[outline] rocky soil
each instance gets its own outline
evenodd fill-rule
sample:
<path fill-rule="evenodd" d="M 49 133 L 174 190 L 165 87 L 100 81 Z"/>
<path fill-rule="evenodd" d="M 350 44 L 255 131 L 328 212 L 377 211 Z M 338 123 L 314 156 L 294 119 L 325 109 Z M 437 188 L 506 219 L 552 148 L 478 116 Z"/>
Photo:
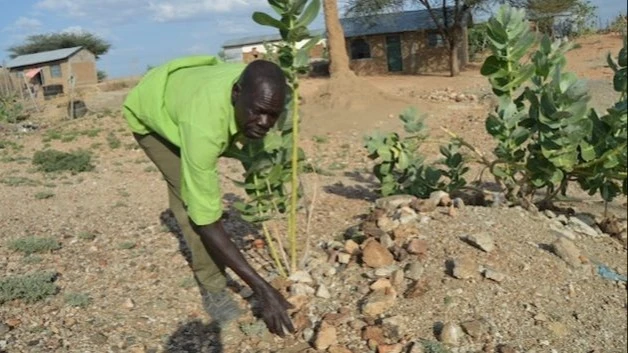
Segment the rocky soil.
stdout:
<path fill-rule="evenodd" d="M 273 337 L 250 312 L 232 329 L 221 332 L 204 311 L 175 222 L 167 209 L 167 193 L 162 179 L 128 133 L 115 106 L 88 104 L 96 112 L 74 121 L 51 121 L 46 117 L 14 130 L 10 125 L 0 130 L 0 280 L 48 270 L 56 293 L 37 302 L 14 300 L 0 303 L 0 352 L 126 352 L 327 353 L 560 352 L 626 352 L 628 329 L 626 197 L 620 198 L 607 207 L 613 219 L 603 222 L 604 204 L 573 189 L 573 199 L 558 203 L 559 208 L 536 212 L 502 204 L 499 197 L 479 198 L 474 195 L 436 193 L 424 201 L 407 196 L 379 199 L 362 142 L 363 135 L 375 129 L 396 130 L 394 118 L 405 104 L 365 108 L 359 113 L 317 111 L 306 103 L 303 147 L 318 172 L 303 175 L 306 195 L 315 201 L 309 232 L 305 228 L 305 214 L 301 213 L 300 243 L 310 245 L 302 270 L 284 282 L 275 275 L 258 229 L 243 222 L 229 205 L 245 196 L 228 178 L 240 178 L 242 170 L 238 163 L 227 159 L 220 164 L 227 213 L 226 226 L 250 262 L 296 305 L 291 314 L 299 332 L 284 339 Z M 427 113 L 427 124 L 436 132 L 441 125 L 460 134 L 484 152 L 492 150 L 484 131 L 486 84 L 477 72 L 469 71 L 454 79 L 438 77 L 372 79 L 382 90 L 405 97 Z M 33 154 L 47 147 L 67 151 L 85 149 L 94 153 L 94 171 L 56 174 L 37 172 L 32 164 Z M 604 68 L 588 66 L 612 43 L 572 54 L 584 63 L 574 69 L 596 81 L 594 104 L 604 106 L 610 89 Z M 55 239 L 59 246 L 28 256 L 10 246 L 11 242 L 33 236 Z M 233 273 L 235 296 L 246 310 L 255 305 L 255 297 Z M 304 83 L 306 100 L 317 84 L 314 79 Z M 119 101 L 120 95 L 108 92 L 101 101 Z M 421 152 L 432 157 L 438 147 L 429 145 Z M 278 233 L 285 233 L 285 222 L 278 222 Z"/>

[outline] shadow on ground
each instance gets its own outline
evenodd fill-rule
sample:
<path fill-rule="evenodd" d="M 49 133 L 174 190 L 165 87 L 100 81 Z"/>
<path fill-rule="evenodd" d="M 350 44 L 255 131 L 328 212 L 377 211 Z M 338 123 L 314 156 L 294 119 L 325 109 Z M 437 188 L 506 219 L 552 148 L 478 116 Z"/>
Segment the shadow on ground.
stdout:
<path fill-rule="evenodd" d="M 215 323 L 205 324 L 198 320 L 193 320 L 182 325 L 170 336 L 164 346 L 163 352 L 168 353 L 226 353 L 223 348 L 221 341 L 221 334 L 219 325 Z"/>
<path fill-rule="evenodd" d="M 365 178 L 363 174 L 356 171 L 344 173 L 344 176 L 359 184 L 347 185 L 340 181 L 333 184 L 324 186 L 323 188 L 325 192 L 351 199 L 371 201 L 375 201 L 379 196 L 375 191 L 378 186 L 374 178 Z"/>

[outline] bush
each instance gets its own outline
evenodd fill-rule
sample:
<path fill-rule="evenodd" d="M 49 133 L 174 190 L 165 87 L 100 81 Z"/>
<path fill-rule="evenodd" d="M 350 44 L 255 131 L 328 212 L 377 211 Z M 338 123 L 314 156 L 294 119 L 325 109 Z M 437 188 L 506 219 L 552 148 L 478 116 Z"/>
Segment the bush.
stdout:
<path fill-rule="evenodd" d="M 89 295 L 88 294 L 80 293 L 67 293 L 65 296 L 65 303 L 71 306 L 83 308 L 87 307 L 91 302 L 92 301 Z"/>
<path fill-rule="evenodd" d="M 69 171 L 73 174 L 94 170 L 94 165 L 91 164 L 91 154 L 87 151 L 81 150 L 70 152 L 64 152 L 56 150 L 45 150 L 43 151 L 37 151 L 34 155 L 32 163 L 37 166 L 39 171 L 46 172 L 54 172 Z"/>
<path fill-rule="evenodd" d="M 10 95 L 0 95 L 0 122 L 16 123 L 24 118 L 24 111 L 23 107 L 19 102 L 16 96 Z"/>
<path fill-rule="evenodd" d="M 47 238 L 31 236 L 11 241 L 10 241 L 8 245 L 9 249 L 22 252 L 28 255 L 35 253 L 42 253 L 60 249 L 61 245 L 53 238 Z"/>
<path fill-rule="evenodd" d="M 49 296 L 55 295 L 58 291 L 58 287 L 54 283 L 58 274 L 51 272 L 34 272 L 36 273 L 24 275 L 11 276 L 0 279 L 0 304 L 17 299 L 22 299 L 28 303 L 36 302 L 44 299 Z"/>

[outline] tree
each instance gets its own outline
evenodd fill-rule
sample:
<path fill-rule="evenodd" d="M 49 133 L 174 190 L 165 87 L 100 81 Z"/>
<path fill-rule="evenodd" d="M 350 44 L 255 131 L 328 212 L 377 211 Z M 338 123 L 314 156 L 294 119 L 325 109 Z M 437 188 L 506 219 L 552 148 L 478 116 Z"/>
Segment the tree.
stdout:
<path fill-rule="evenodd" d="M 23 44 L 13 46 L 8 49 L 10 58 L 14 58 L 21 55 L 31 54 L 41 52 L 74 47 L 81 46 L 87 49 L 95 55 L 97 59 L 108 52 L 112 45 L 107 41 L 91 33 L 85 32 L 62 32 L 58 33 L 53 33 L 32 35 L 26 38 Z"/>
<path fill-rule="evenodd" d="M 327 33 L 327 44 L 329 52 L 330 64 L 330 68 L 329 69 L 331 77 L 340 76 L 354 76 L 354 73 L 350 69 L 349 60 L 345 40 L 344 31 L 339 20 L 338 9 L 336 0 L 324 0 L 323 3 L 325 22 Z"/>
<path fill-rule="evenodd" d="M 346 10 L 347 15 L 365 16 L 370 15 L 375 15 L 391 11 L 400 11 L 409 6 L 419 6 L 427 10 L 435 24 L 439 33 L 447 43 L 447 50 L 449 58 L 449 65 L 451 77 L 459 75 L 458 54 L 458 50 L 460 46 L 463 29 L 466 25 L 466 21 L 471 11 L 480 8 L 492 2 L 491 0 L 348 0 Z"/>
<path fill-rule="evenodd" d="M 586 30 L 588 23 L 595 13 L 596 7 L 590 4 L 589 0 L 506 0 L 506 2 L 515 7 L 524 8 L 532 20 L 536 21 L 537 27 L 539 31 L 552 37 L 555 35 L 556 21 L 561 18 L 563 18 L 562 35 L 567 35 L 572 33 L 572 27 L 579 27 L 575 30 L 580 31 Z"/>

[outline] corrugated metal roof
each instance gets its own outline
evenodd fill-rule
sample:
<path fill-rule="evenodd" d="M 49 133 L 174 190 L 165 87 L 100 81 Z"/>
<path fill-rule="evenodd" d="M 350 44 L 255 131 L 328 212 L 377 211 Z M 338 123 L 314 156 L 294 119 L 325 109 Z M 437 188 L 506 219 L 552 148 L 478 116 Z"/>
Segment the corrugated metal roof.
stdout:
<path fill-rule="evenodd" d="M 281 41 L 282 39 L 280 34 L 270 34 L 266 35 L 262 35 L 243 37 L 230 40 L 224 42 L 222 46 L 223 48 L 236 47 L 253 44 L 268 42 L 272 42 Z M 316 30 L 311 30 L 310 32 L 313 36 L 325 34 L 325 30 L 318 29 Z"/>
<path fill-rule="evenodd" d="M 340 21 L 344 31 L 345 37 L 354 37 L 358 36 L 419 31 L 423 30 L 438 29 L 428 10 L 422 10 L 398 12 L 366 16 L 342 18 Z M 252 36 L 234 39 L 224 42 L 223 48 L 242 46 L 252 44 L 282 40 L 280 34 L 271 34 L 265 35 Z M 311 33 L 318 35 L 326 36 L 326 30 L 316 30 Z M 438 8 L 435 12 L 438 19 L 442 22 L 442 11 Z M 468 11 L 465 23 L 470 22 L 470 14 Z M 453 18 L 453 8 L 449 6 L 449 12 Z"/>
<path fill-rule="evenodd" d="M 408 11 L 358 17 L 344 18 L 340 20 L 344 31 L 345 37 L 354 37 L 359 36 L 392 33 L 411 32 L 416 31 L 438 29 L 428 10 L 417 10 L 415 11 Z M 440 23 L 444 23 L 443 14 L 440 9 L 436 9 L 435 14 Z M 448 11 L 453 18 L 453 8 L 450 7 Z M 467 15 L 465 22 L 470 19 Z"/>
<path fill-rule="evenodd" d="M 78 47 L 66 48 L 43 52 L 18 56 L 7 63 L 6 68 L 13 68 L 48 62 L 53 61 L 65 59 L 81 49 L 83 47 L 79 46 Z"/>

